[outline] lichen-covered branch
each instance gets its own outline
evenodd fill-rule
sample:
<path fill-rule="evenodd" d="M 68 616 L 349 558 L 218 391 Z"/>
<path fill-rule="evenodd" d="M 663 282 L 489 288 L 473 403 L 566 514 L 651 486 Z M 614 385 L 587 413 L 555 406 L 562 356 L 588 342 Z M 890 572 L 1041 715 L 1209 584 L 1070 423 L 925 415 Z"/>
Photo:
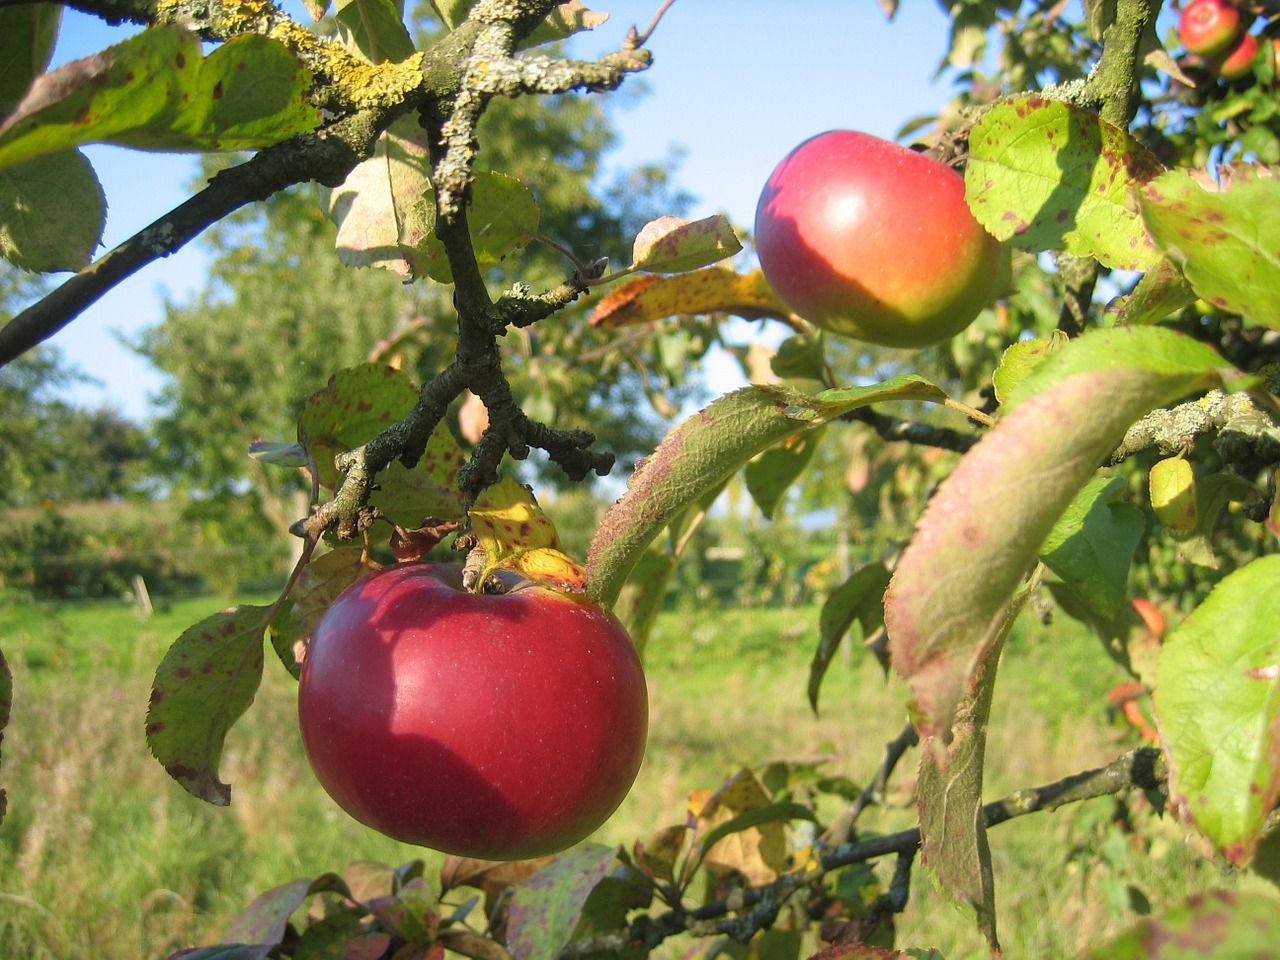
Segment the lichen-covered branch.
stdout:
<path fill-rule="evenodd" d="M 1248 476 L 1266 467 L 1280 463 L 1280 429 L 1266 412 L 1246 393 L 1226 393 L 1215 389 L 1197 400 L 1149 413 L 1129 428 L 1118 448 L 1112 454 L 1108 462 L 1115 463 L 1152 447 L 1166 457 L 1187 448 L 1199 437 L 1217 431 L 1215 444 L 1222 457 L 1243 475 Z"/>

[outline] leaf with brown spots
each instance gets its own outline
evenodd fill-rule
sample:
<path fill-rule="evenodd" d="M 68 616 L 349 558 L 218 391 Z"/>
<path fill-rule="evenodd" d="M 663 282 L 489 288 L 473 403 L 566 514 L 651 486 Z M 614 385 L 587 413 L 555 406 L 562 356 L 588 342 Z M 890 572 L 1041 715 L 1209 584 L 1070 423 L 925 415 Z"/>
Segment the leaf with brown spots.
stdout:
<path fill-rule="evenodd" d="M 760 269 L 740 274 L 725 266 L 712 266 L 704 269 L 669 277 L 651 276 L 634 279 L 622 285 L 603 298 L 591 314 L 591 325 L 609 329 L 682 315 L 717 313 L 731 314 L 750 320 L 772 318 L 795 324 L 799 322 L 775 295 Z"/>
<path fill-rule="evenodd" d="M 1063 250 L 1079 256 L 1093 257 L 1112 269 L 1143 270 L 1155 264 L 1159 255 L 1130 199 L 1132 189 L 1157 177 L 1164 169 L 1154 155 L 1122 129 L 1104 121 L 1092 111 L 1040 96 L 1028 95 L 1001 102 L 987 110 L 971 130 L 965 178 L 966 196 L 976 218 L 994 236 L 1027 251 Z"/>
<path fill-rule="evenodd" d="M 327 385 L 306 400 L 298 420 L 298 439 L 314 463 L 321 486 L 334 490 L 344 478 L 334 463 L 336 455 L 362 446 L 385 429 L 401 421 L 417 402 L 419 391 L 406 374 L 384 364 L 366 363 L 334 373 Z M 466 457 L 444 423 L 434 428 L 421 458 L 412 469 L 395 460 L 377 476 L 379 488 L 370 496 L 370 504 L 379 508 L 391 521 L 406 527 L 416 526 L 425 515 L 454 520 L 462 517 L 462 500 L 455 487 L 456 474 Z"/>
<path fill-rule="evenodd" d="M 146 737 L 152 753 L 173 779 L 196 797 L 221 806 L 230 802 L 230 787 L 219 779 L 219 766 L 227 732 L 253 701 L 260 683 L 264 657 L 263 643 L 270 607 L 246 605 L 221 611 L 193 625 L 177 638 L 157 667 L 146 722 Z"/>
<path fill-rule="evenodd" d="M 106 142 L 143 149 L 200 151 L 256 149 L 317 128 L 320 112 L 306 100 L 313 76 L 281 43 L 263 36 L 247 35 L 235 38 L 202 58 L 198 36 L 179 27 L 151 27 L 104 51 L 70 63 L 37 77 L 25 96 L 0 124 L 0 167 L 87 143 Z"/>
<path fill-rule="evenodd" d="M 1255 322 L 1273 328 L 1280 328 L 1280 176 L 1280 168 L 1244 164 L 1225 169 L 1222 184 L 1208 183 L 1186 171 L 1172 171 L 1156 179 L 1137 193 L 1144 221 L 1163 251 L 1180 267 L 1198 296 L 1229 312 L 1238 313 Z"/>
<path fill-rule="evenodd" d="M 486 568 L 502 567 L 513 570 L 530 579 L 540 581 L 562 589 L 580 592 L 585 589 L 585 573 L 580 565 L 562 551 L 554 523 L 541 509 L 528 488 L 508 478 L 501 480 L 481 493 L 469 513 L 471 523 L 484 552 Z"/>

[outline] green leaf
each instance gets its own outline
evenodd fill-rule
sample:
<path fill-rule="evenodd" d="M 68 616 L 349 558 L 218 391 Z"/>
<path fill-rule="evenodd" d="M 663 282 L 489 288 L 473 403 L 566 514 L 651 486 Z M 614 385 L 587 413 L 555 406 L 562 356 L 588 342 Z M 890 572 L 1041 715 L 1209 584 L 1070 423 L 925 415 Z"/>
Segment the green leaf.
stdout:
<path fill-rule="evenodd" d="M 145 149 L 207 151 L 256 149 L 316 128 L 320 113 L 306 101 L 313 77 L 279 42 L 255 34 L 232 39 L 202 59 L 197 36 L 176 27 L 151 27 L 107 50 L 41 75 L 0 127 L 0 168 L 90 142 L 108 142 Z"/>
<path fill-rule="evenodd" d="M 506 941 L 509 952 L 515 960 L 536 960 L 557 956 L 576 928 L 590 894 L 618 863 L 619 848 L 587 842 L 562 853 L 532 875 L 516 884 L 510 906 Z"/>
<path fill-rule="evenodd" d="M 340 260 L 348 266 L 384 268 L 406 278 L 425 276 L 442 283 L 452 283 L 452 275 L 442 242 L 435 235 L 436 204 L 429 177 L 430 169 L 426 132 L 413 119 L 402 119 L 378 140 L 373 156 L 356 166 L 339 188 L 320 191 L 327 215 L 338 225 L 336 245 Z M 518 180 L 500 173 L 477 171 L 472 182 L 467 215 L 474 251 L 482 270 L 492 266 L 527 243 L 539 224 L 539 209 L 531 192 Z"/>
<path fill-rule="evenodd" d="M 1268 815 L 1280 795 L 1280 641 L 1280 554 L 1257 558 L 1221 581 L 1206 600 L 1168 635 L 1158 661 L 1153 704 L 1170 764 L 1170 796 L 1177 808 L 1233 863 L 1244 866 L 1251 860 Z"/>
<path fill-rule="evenodd" d="M 395 0 L 337 0 L 334 14 L 345 44 L 363 55 L 370 63 L 397 62 L 405 60 L 415 52 L 415 46 L 403 19 L 403 3 Z"/>
<path fill-rule="evenodd" d="M 855 622 L 860 624 L 862 638 L 868 636 L 883 624 L 883 596 L 890 579 L 890 572 L 883 563 L 875 562 L 860 568 L 830 594 L 824 602 L 819 617 L 819 643 L 811 663 L 808 684 L 808 697 L 812 709 L 817 712 L 820 686 L 827 670 L 844 636 Z"/>
<path fill-rule="evenodd" d="M 945 396 L 939 388 L 917 376 L 902 376 L 873 386 L 824 391 L 813 397 L 779 385 L 756 385 L 728 394 L 676 427 L 650 456 L 639 465 L 629 481 L 627 493 L 606 513 L 589 549 L 587 566 L 588 592 L 597 603 L 612 606 L 637 560 L 654 537 L 696 500 L 744 466 L 750 459 L 772 446 L 859 407 L 892 400 L 940 400 Z"/>
<path fill-rule="evenodd" d="M 55 45 L 62 17 L 62 6 L 54 3 L 32 3 L 0 7 L 0 117 L 9 112 L 20 100 L 34 79 L 47 68 Z"/>
<path fill-rule="evenodd" d="M 221 806 L 230 802 L 230 787 L 218 778 L 218 769 L 227 732 L 253 701 L 260 683 L 264 658 L 263 641 L 269 607 L 244 605 L 217 613 L 188 628 L 172 645 L 157 668 L 147 715 L 146 734 L 151 751 L 170 776 L 196 797 Z"/>
<path fill-rule="evenodd" d="M 1173 379 L 1186 378 L 1189 383 L 1209 382 L 1206 378 L 1215 371 L 1230 370 L 1230 364 L 1209 346 L 1177 332 L 1157 327 L 1138 327 L 1095 330 L 1073 340 L 1063 349 L 1055 351 L 1011 391 L 1006 406 L 1011 409 L 1055 385 L 1078 374 L 1094 371 L 1134 369 Z"/>
<path fill-rule="evenodd" d="M 1208 350 L 1207 366 L 1180 366 L 1133 351 L 1133 334 L 1169 333 L 1153 328 L 1137 328 L 1131 331 L 1097 331 L 1076 339 L 1046 359 L 1016 394 L 1031 396 L 1016 405 L 963 458 L 930 499 L 915 534 L 899 562 L 886 597 L 885 615 L 893 666 L 910 684 L 921 734 L 947 740 L 954 711 L 970 680 L 970 674 L 996 636 L 1014 591 L 1035 562 L 1037 552 L 1064 511 L 1135 420 L 1152 409 L 1215 381 L 1220 358 Z M 1052 385 L 1032 395 L 1031 381 Z"/>
<path fill-rule="evenodd" d="M 1157 261 L 1155 246 L 1128 200 L 1131 188 L 1151 180 L 1164 169 L 1153 154 L 1122 130 L 1088 110 L 1036 95 L 1026 95 L 996 104 L 983 114 L 970 133 L 965 192 L 976 218 L 996 237 L 1027 251 L 1061 250 L 1095 259 L 1114 269 L 1143 270 Z"/>
<path fill-rule="evenodd" d="M 77 150 L 65 150 L 0 169 L 0 255 L 22 269 L 34 272 L 75 271 L 87 265 L 100 243 L 106 220 L 106 200 L 100 183 L 88 159 Z"/>
<path fill-rule="evenodd" d="M 1144 221 L 1164 253 L 1181 268 L 1197 295 L 1223 309 L 1272 328 L 1280 327 L 1280 184 L 1276 168 L 1242 164 L 1223 171 L 1221 187 L 1185 170 L 1170 171 L 1137 192 Z"/>
<path fill-rule="evenodd" d="M 1145 527 L 1143 513 L 1135 505 L 1119 500 L 1125 492 L 1125 482 L 1118 478 L 1099 477 L 1087 483 L 1056 523 L 1040 548 L 1040 556 L 1048 568 L 1060 577 L 1092 612 L 1104 620 L 1112 621 L 1119 617 L 1125 602 L 1128 573 L 1134 552 Z"/>
<path fill-rule="evenodd" d="M 1056 337 L 1051 338 L 1036 338 L 1018 341 L 1010 345 L 1003 353 L 999 364 L 993 374 L 993 384 L 997 400 L 1003 404 L 1007 401 L 1012 391 L 1057 347 L 1064 341 Z"/>
<path fill-rule="evenodd" d="M 809 463 L 818 445 L 820 435 L 816 432 L 791 437 L 759 454 L 745 466 L 744 477 L 749 492 L 765 517 L 772 520 L 788 488 L 803 472 Z"/>
<path fill-rule="evenodd" d="M 1144 273 L 1131 293 L 1121 301 L 1115 313 L 1115 324 L 1123 326 L 1133 326 L 1153 324 L 1195 301 L 1196 296 L 1182 271 L 1166 257 L 1162 257 Z M 1109 306 L 1108 313 L 1113 312 Z"/>
<path fill-rule="evenodd" d="M 445 26 L 451 30 L 455 29 L 469 14 L 472 8 L 479 0 L 428 0 L 436 14 Z"/>
<path fill-rule="evenodd" d="M 770 363 L 773 374 L 784 380 L 811 380 L 825 383 L 829 377 L 822 336 L 795 335 L 787 338 L 780 343 Z"/>
<path fill-rule="evenodd" d="M 643 227 L 633 243 L 632 265 L 635 269 L 651 273 L 669 274 L 682 273 L 712 265 L 741 252 L 742 246 L 726 217 L 722 213 L 696 221 L 687 221 L 675 216 L 664 216 L 650 222 Z"/>
<path fill-rule="evenodd" d="M 1275 956 L 1275 946 L 1280 940 L 1280 910 L 1274 897 L 1259 893 L 1219 890 L 1197 895 L 1155 917 L 1145 918 L 1130 930 L 1109 943 L 1082 955 L 1081 960 L 1216 960 L 1240 960 Z"/>
<path fill-rule="evenodd" d="M 379 487 L 370 497 L 370 503 L 392 522 L 410 529 L 416 528 L 425 518 L 446 519 L 461 519 L 464 515 L 463 499 L 455 484 L 458 471 L 465 462 L 465 455 L 446 423 L 442 421 L 433 429 L 423 455 L 412 469 L 395 460 L 379 474 Z"/>

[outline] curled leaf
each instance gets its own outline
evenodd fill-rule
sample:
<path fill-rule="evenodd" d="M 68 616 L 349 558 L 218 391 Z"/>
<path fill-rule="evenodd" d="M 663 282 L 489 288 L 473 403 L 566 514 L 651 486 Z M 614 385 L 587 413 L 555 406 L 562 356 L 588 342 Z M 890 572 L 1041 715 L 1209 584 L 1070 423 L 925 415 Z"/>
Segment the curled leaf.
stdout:
<path fill-rule="evenodd" d="M 631 279 L 604 297 L 592 312 L 590 321 L 593 326 L 610 329 L 677 316 L 713 313 L 727 313 L 750 320 L 772 318 L 793 322 L 792 314 L 775 295 L 760 269 L 740 274 L 725 266 L 713 266 L 669 277 L 649 276 Z"/>
<path fill-rule="evenodd" d="M 541 509 L 528 488 L 508 478 L 488 487 L 477 498 L 469 513 L 470 520 L 485 555 L 485 565 L 490 569 L 502 567 L 514 570 L 527 578 L 547 583 L 561 589 L 582 592 L 585 588 L 585 573 L 580 565 L 561 550 L 557 532 L 553 522 Z"/>
<path fill-rule="evenodd" d="M 724 214 L 717 214 L 697 221 L 688 221 L 672 216 L 664 216 L 650 222 L 643 227 L 633 243 L 633 268 L 646 272 L 668 274 L 685 272 L 713 264 L 732 256 L 741 251 L 741 244 Z"/>

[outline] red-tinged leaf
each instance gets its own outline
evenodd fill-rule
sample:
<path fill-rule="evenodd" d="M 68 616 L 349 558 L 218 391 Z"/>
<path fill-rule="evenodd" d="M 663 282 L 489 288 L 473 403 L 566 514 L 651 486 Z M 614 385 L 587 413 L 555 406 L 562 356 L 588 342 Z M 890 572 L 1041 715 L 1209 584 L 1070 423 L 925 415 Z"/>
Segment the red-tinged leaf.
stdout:
<path fill-rule="evenodd" d="M 1221 308 L 1273 328 L 1280 328 L 1280 219 L 1275 215 L 1280 206 L 1280 167 L 1241 165 L 1224 168 L 1217 183 L 1185 170 L 1172 171 L 1154 180 L 1137 194 L 1146 225 L 1168 257 L 1181 268 L 1196 294 Z"/>
<path fill-rule="evenodd" d="M 688 221 L 672 216 L 661 217 L 648 223 L 643 227 L 633 243 L 632 266 L 636 269 L 651 273 L 668 274 L 681 273 L 713 265 L 741 251 L 742 247 L 726 217 L 720 213 L 697 221 Z"/>
<path fill-rule="evenodd" d="M 970 912 L 995 957 L 1000 951 L 997 934 L 994 879 L 983 808 L 983 791 L 986 738 L 1000 652 L 1017 616 L 1034 587 L 1024 587 L 1011 602 L 969 678 L 951 725 L 952 740 L 943 747 L 927 739 L 922 750 L 917 788 L 920 821 L 922 863 L 933 881 L 948 898 Z"/>
<path fill-rule="evenodd" d="M 562 853 L 531 876 L 516 885 L 510 906 L 506 941 L 508 950 L 515 960 L 539 960 L 557 956 L 576 928 L 590 894 L 618 863 L 619 848 L 587 842 Z"/>
<path fill-rule="evenodd" d="M 351 896 L 338 874 L 327 873 L 318 877 L 295 880 L 262 893 L 231 921 L 224 937 L 226 943 L 257 943 L 272 948 L 282 943 L 290 917 L 315 893 L 334 891 L 346 896 Z"/>
<path fill-rule="evenodd" d="M 541 509 L 529 489 L 511 479 L 504 479 L 484 490 L 478 497 L 469 512 L 469 518 L 485 555 L 486 567 L 491 569 L 499 566 L 514 570 L 527 578 L 544 582 L 561 589 L 581 593 L 585 588 L 585 572 L 580 565 L 561 550 L 554 523 Z"/>
<path fill-rule="evenodd" d="M 439 878 L 443 893 L 464 886 L 476 888 L 490 894 L 496 894 L 527 878 L 551 862 L 555 858 L 550 856 L 514 861 L 493 861 L 448 855 L 441 866 Z"/>
<path fill-rule="evenodd" d="M 648 322 L 676 316 L 715 313 L 733 314 L 749 320 L 773 318 L 794 322 L 793 314 L 777 299 L 760 269 L 740 275 L 728 267 L 714 266 L 670 277 L 648 276 L 628 281 L 603 298 L 592 312 L 590 319 L 592 325 L 607 329 Z"/>
<path fill-rule="evenodd" d="M 1280 593 L 1280 555 L 1261 556 L 1222 580 L 1197 609 L 1169 634 L 1159 654 L 1153 704 L 1170 767 L 1170 796 L 1176 808 L 1199 828 L 1229 860 L 1240 866 L 1250 862 L 1268 816 L 1280 796 Z"/>
<path fill-rule="evenodd" d="M 219 612 L 197 623 L 178 637 L 157 668 L 147 715 L 146 734 L 151 751 L 170 776 L 196 797 L 221 806 L 230 802 L 230 787 L 219 779 L 218 769 L 227 732 L 252 702 L 261 680 L 263 661 L 263 639 L 269 607 L 243 606 Z"/>
<path fill-rule="evenodd" d="M 824 602 L 819 617 L 819 643 L 811 663 L 808 685 L 808 697 L 812 709 L 817 712 L 820 686 L 827 670 L 843 638 L 854 623 L 859 624 L 862 637 L 867 637 L 882 625 L 884 616 L 883 596 L 890 579 L 890 572 L 883 563 L 876 562 L 860 568 L 830 594 Z"/>
<path fill-rule="evenodd" d="M 1155 245 L 1129 200 L 1131 189 L 1157 177 L 1164 169 L 1154 155 L 1123 130 L 1101 119 L 1095 112 L 1037 95 L 1026 95 L 998 103 L 985 112 L 971 130 L 965 178 L 967 197 L 977 219 L 996 237 L 1027 251 L 1063 249 L 1080 256 L 1090 256 L 1115 269 L 1144 270 L 1159 260 Z"/>
<path fill-rule="evenodd" d="M 1052 355 L 1018 388 L 1008 414 L 966 455 L 934 495 L 897 567 L 887 594 L 885 616 L 893 665 L 910 685 L 922 738 L 933 737 L 938 750 L 949 742 L 952 713 L 996 638 L 1015 589 L 1036 560 L 1036 553 L 1063 512 L 1118 443 L 1128 426 L 1146 412 L 1216 381 L 1221 361 L 1214 352 L 1180 348 L 1188 339 L 1156 327 L 1086 334 Z"/>
<path fill-rule="evenodd" d="M 768 448 L 862 406 L 895 400 L 939 401 L 946 395 L 921 377 L 905 376 L 866 387 L 834 389 L 810 396 L 781 385 L 756 385 L 728 394 L 677 426 L 650 456 L 640 463 L 629 482 L 626 494 L 607 512 L 592 542 L 587 562 L 588 591 L 594 601 L 612 607 L 634 566 L 651 541 L 667 525 L 683 515 L 688 507 Z"/>
<path fill-rule="evenodd" d="M 0 169 L 0 255 L 22 269 L 38 273 L 81 269 L 89 263 L 102 238 L 106 217 L 106 202 L 102 187 L 90 162 L 79 150 L 68 149 Z"/>
<path fill-rule="evenodd" d="M 1157 916 L 1146 918 L 1111 942 L 1083 954 L 1079 960 L 1216 960 L 1239 960 L 1274 957 L 1280 938 L 1280 912 L 1274 897 L 1256 892 L 1218 890 L 1194 896 Z"/>
<path fill-rule="evenodd" d="M 439 922 L 439 901 L 422 877 L 415 877 L 391 895 L 373 900 L 369 904 L 371 910 L 386 930 L 412 944 L 426 946 L 434 941 Z"/>

